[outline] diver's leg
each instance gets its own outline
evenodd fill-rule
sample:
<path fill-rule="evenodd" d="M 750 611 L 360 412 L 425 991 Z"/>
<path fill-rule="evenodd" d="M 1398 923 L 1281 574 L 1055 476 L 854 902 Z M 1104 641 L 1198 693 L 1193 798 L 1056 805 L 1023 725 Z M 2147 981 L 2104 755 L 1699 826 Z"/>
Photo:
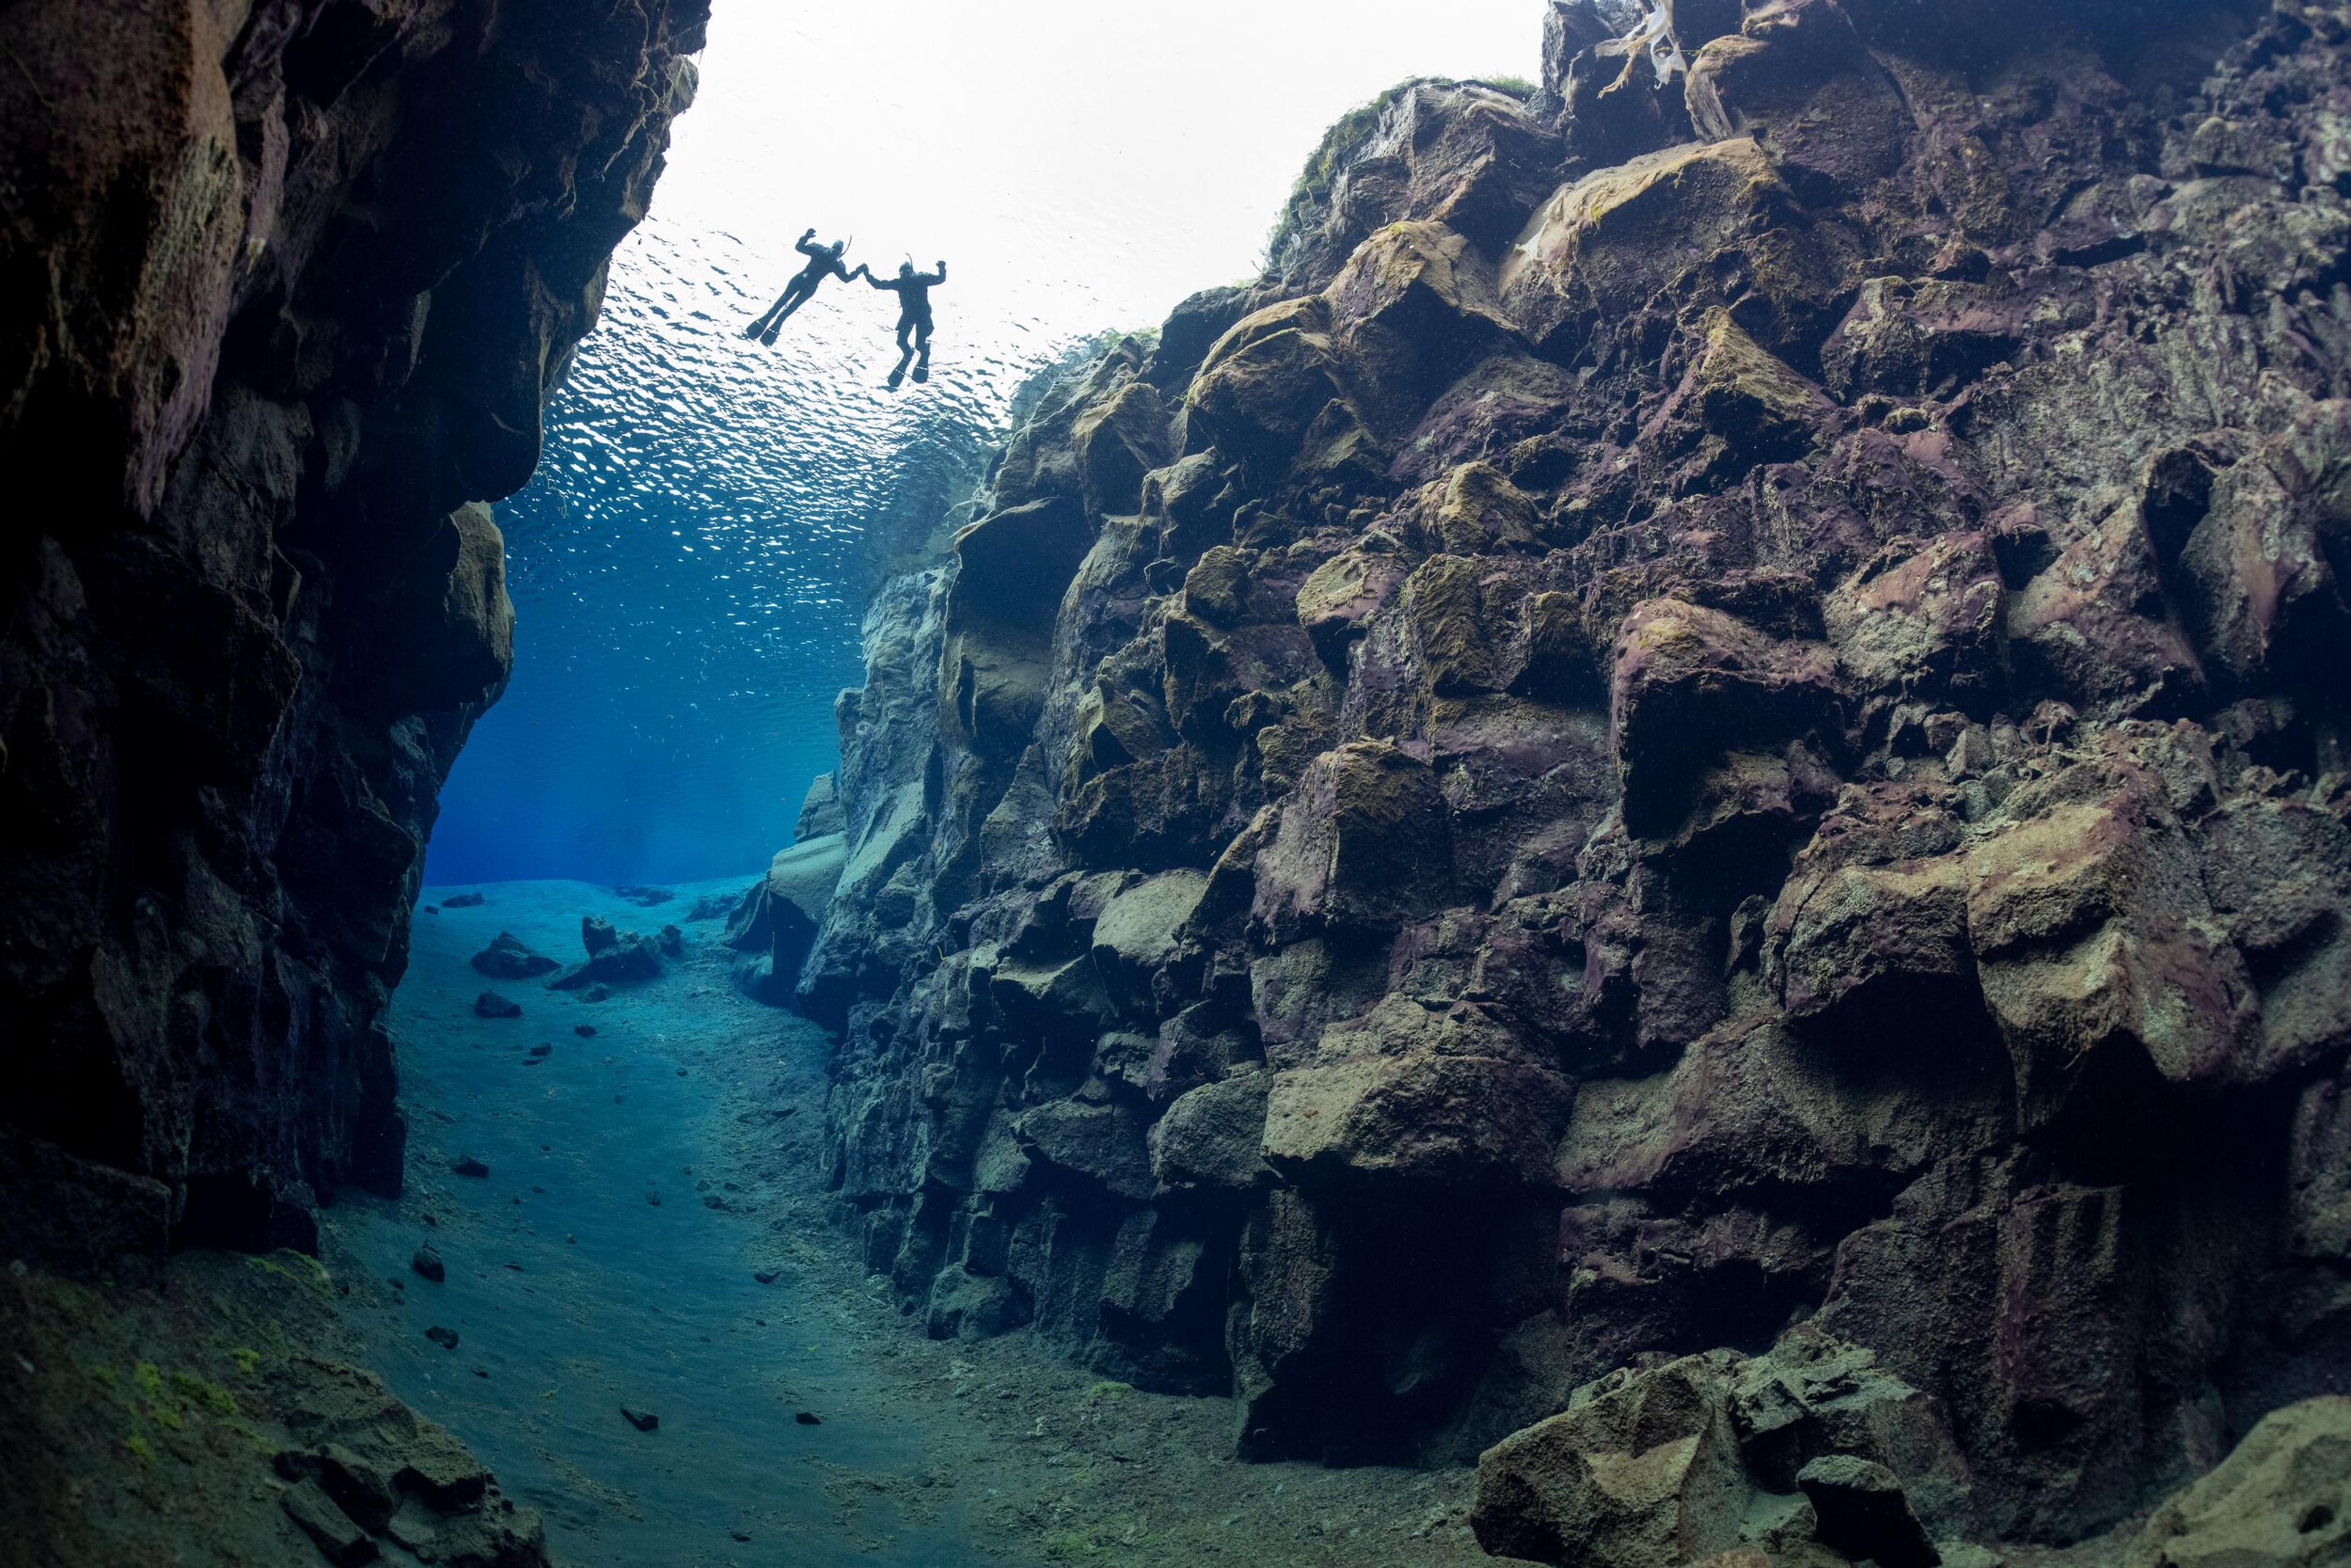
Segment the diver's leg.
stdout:
<path fill-rule="evenodd" d="M 814 285 L 796 277 L 778 303 L 778 309 L 767 323 L 759 338 L 763 345 L 772 346 L 777 340 L 781 326 L 814 293 Z"/>
<path fill-rule="evenodd" d="M 784 318 L 778 314 L 792 298 L 792 290 L 799 287 L 799 281 L 796 278 L 783 287 L 783 294 L 778 294 L 774 304 L 759 314 L 759 319 L 742 330 L 747 339 L 754 339 Z"/>
<path fill-rule="evenodd" d="M 903 381 L 915 351 L 909 340 L 914 325 L 912 320 L 902 319 L 897 329 L 897 342 L 901 351 L 900 359 L 889 375 L 886 384 L 892 390 L 896 390 Z"/>
<path fill-rule="evenodd" d="M 913 371 L 913 377 L 917 382 L 927 382 L 931 353 L 932 324 L 927 319 L 916 324 L 915 341 L 920 354 Z"/>

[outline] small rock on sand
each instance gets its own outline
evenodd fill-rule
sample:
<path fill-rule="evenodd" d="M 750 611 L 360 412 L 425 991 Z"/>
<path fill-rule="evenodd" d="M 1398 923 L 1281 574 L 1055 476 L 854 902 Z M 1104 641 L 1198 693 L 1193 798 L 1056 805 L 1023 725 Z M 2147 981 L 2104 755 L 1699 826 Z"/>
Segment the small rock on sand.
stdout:
<path fill-rule="evenodd" d="M 777 1272 L 772 1270 L 754 1270 L 753 1276 L 755 1281 L 765 1286 L 773 1283 L 778 1276 Z"/>
<path fill-rule="evenodd" d="M 519 1004 L 494 991 L 485 990 L 478 995 L 474 1005 L 474 1011 L 477 1016 L 486 1019 L 509 1019 L 521 1017 L 523 1009 Z"/>
<path fill-rule="evenodd" d="M 454 1350 L 459 1343 L 460 1336 L 457 1332 L 441 1325 L 435 1325 L 426 1328 L 425 1337 L 447 1350 Z"/>
<path fill-rule="evenodd" d="M 795 1414 L 794 1419 L 797 1424 L 812 1427 L 821 1425 L 821 1419 L 812 1412 L 802 1410 Z"/>
<path fill-rule="evenodd" d="M 531 1047 L 528 1053 L 528 1057 L 536 1059 L 545 1058 L 550 1055 L 553 1049 L 551 1043 L 540 1043 Z"/>
<path fill-rule="evenodd" d="M 478 1178 L 486 1178 L 490 1173 L 488 1166 L 468 1155 L 454 1160 L 449 1166 L 452 1173 L 458 1176 Z"/>
<path fill-rule="evenodd" d="M 445 1265 L 436 1249 L 428 1245 L 418 1247 L 412 1258 L 412 1269 L 417 1274 L 435 1283 L 445 1281 Z"/>
<path fill-rule="evenodd" d="M 599 1032 L 596 1026 L 583 1023 L 573 1026 L 573 1032 L 578 1036 L 584 1039 L 593 1037 Z"/>
<path fill-rule="evenodd" d="M 444 908 L 464 908 L 483 906 L 486 902 L 486 896 L 479 893 L 465 893 L 445 898 L 442 901 Z"/>
<path fill-rule="evenodd" d="M 658 1414 L 633 1410 L 622 1406 L 621 1412 L 624 1418 L 640 1432 L 656 1430 L 660 1423 Z"/>

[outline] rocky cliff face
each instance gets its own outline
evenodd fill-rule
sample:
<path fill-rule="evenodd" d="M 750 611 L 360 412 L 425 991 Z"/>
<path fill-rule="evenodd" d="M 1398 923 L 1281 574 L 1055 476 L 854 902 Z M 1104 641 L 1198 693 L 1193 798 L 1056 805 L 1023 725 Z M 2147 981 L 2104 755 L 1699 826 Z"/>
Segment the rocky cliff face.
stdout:
<path fill-rule="evenodd" d="M 674 116 L 689 100 L 707 1 L 247 0 L 198 4 L 24 0 L 0 17 L 9 64 L 0 74 L 0 457 L 12 490 L 0 548 L 0 1021 L 9 1082 L 0 1100 L 0 1237 L 16 1252 L 105 1255 L 172 1239 L 300 1240 L 311 1205 L 345 1182 L 396 1190 L 403 1136 L 381 1010 L 403 966 L 406 922 L 438 787 L 475 717 L 502 689 L 512 653 L 500 538 L 485 503 L 519 488 L 537 463 L 541 400 L 598 311 L 606 257 L 643 213 Z"/>
<path fill-rule="evenodd" d="M 803 1007 L 842 1032 L 831 1131 L 872 1260 L 940 1336 L 1030 1327 L 1117 1377 L 1241 1396 L 1245 1453 L 1357 1458 L 1491 1455 L 1480 1528 L 1497 1550 L 1659 1563 L 1767 1537 L 1914 1562 L 1926 1536 L 2074 1541 L 2211 1466 L 2267 1412 L 2351 1377 L 2351 790 L 2343 753 L 2351 642 L 2351 6 L 1866 0 L 1670 0 L 1657 10 L 1553 0 L 1545 86 L 1531 105 L 1477 84 L 1413 84 L 1324 148 L 1255 287 L 1209 293 L 1054 388 L 1004 454 L 984 510 L 934 568 L 893 581 L 868 620 L 869 682 L 841 700 L 846 865 L 799 987 Z"/>

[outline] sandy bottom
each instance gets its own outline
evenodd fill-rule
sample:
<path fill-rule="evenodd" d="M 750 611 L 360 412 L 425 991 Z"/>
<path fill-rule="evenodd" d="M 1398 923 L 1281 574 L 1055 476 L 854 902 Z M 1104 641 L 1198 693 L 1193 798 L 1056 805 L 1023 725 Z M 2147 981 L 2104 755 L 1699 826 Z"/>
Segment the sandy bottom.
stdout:
<path fill-rule="evenodd" d="M 673 901 L 646 909 L 584 883 L 538 883 L 428 890 L 426 904 L 478 890 L 485 904 L 415 915 L 413 963 L 391 1013 L 411 1127 L 408 1196 L 399 1203 L 350 1202 L 330 1213 L 325 1249 L 345 1319 L 392 1389 L 471 1444 L 512 1495 L 542 1511 L 558 1558 L 578 1565 L 944 1565 L 973 1562 L 1403 1565 L 1485 1563 L 1465 1526 L 1470 1474 L 1242 1464 L 1231 1459 L 1231 1402 L 1147 1395 L 1074 1370 L 1019 1335 L 981 1343 L 931 1343 L 865 1274 L 822 1186 L 820 1139 L 829 1039 L 807 1020 L 742 998 L 727 983 L 717 922 L 684 922 L 698 896 L 738 893 L 750 879 L 675 887 Z M 467 960 L 501 930 L 568 964 L 580 956 L 583 915 L 651 935 L 666 922 L 684 925 L 689 951 L 665 977 L 599 1001 L 477 975 Z M 521 1019 L 481 1019 L 472 1003 L 487 988 L 522 1003 Z M 412 1255 L 429 1243 L 446 1265 L 437 1284 L 411 1270 Z M 488 1166 L 486 1177 L 452 1173 L 467 1157 Z M 455 1331 L 454 1349 L 425 1335 L 432 1327 Z M 660 1418 L 639 1431 L 622 1408 Z"/>

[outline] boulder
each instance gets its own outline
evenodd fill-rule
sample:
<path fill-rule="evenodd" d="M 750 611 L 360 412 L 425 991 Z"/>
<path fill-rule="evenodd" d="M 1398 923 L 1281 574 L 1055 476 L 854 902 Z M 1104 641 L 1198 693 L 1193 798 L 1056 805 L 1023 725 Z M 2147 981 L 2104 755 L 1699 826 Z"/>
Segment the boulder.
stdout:
<path fill-rule="evenodd" d="M 2126 1568 L 2313 1568 L 2341 1563 L 2351 1553 L 2351 1397 L 2330 1396 L 2303 1401 L 2266 1414 L 2216 1468 L 2157 1507 L 2127 1552 Z"/>
<path fill-rule="evenodd" d="M 484 990 L 476 997 L 473 1009 L 475 1015 L 486 1019 L 510 1019 L 521 1017 L 523 1009 L 519 1004 L 494 991 Z"/>
<path fill-rule="evenodd" d="M 1271 1178 L 1262 1156 L 1270 1076 L 1263 1071 L 1245 1071 L 1180 1093 L 1151 1126 L 1148 1140 L 1153 1175 L 1163 1188 L 1199 1187 L 1246 1190 Z"/>
<path fill-rule="evenodd" d="M 1562 360 L 1573 354 L 1593 321 L 1640 309 L 1689 267 L 1735 242 L 1786 190 L 1765 154 L 1752 141 L 1741 139 L 1667 148 L 1590 173 L 1560 190 L 1536 213 L 1501 265 L 1498 289 L 1502 308 L 1541 353 Z"/>
<path fill-rule="evenodd" d="M 1331 1064 L 1274 1072 L 1265 1112 L 1263 1158 L 1290 1182 L 1317 1186 L 1364 1183 L 1406 1186 L 1413 1190 L 1547 1187 L 1553 1184 L 1552 1151 L 1573 1096 L 1568 1081 L 1538 1067 L 1488 1057 L 1418 1055 L 1360 1057 Z"/>
<path fill-rule="evenodd" d="M 611 941 L 596 948 L 588 961 L 566 969 L 546 983 L 549 989 L 592 991 L 616 985 L 634 985 L 658 978 L 665 972 L 656 945 L 633 933 L 615 935 Z"/>
<path fill-rule="evenodd" d="M 836 774 L 828 772 L 818 774 L 810 784 L 796 820 L 793 838 L 796 844 L 818 838 L 845 832 L 846 820 L 839 792 Z"/>
<path fill-rule="evenodd" d="M 1316 758 L 1281 813 L 1279 827 L 1258 858 L 1255 915 L 1278 930 L 1303 930 L 1323 925 L 1350 930 L 1393 929 L 1408 912 L 1444 898 L 1450 874 L 1449 823 L 1433 771 L 1425 759 L 1388 741 L 1357 741 Z"/>
<path fill-rule="evenodd" d="M 583 916 L 581 922 L 582 943 L 588 956 L 592 958 L 614 946 L 621 937 L 611 922 L 597 916 Z"/>
<path fill-rule="evenodd" d="M 1857 193 L 1900 166 L 1913 117 L 1891 75 L 1867 49 L 1838 0 L 1763 0 L 1749 5 L 1736 30 L 1707 42 L 1690 62 L 1687 97 L 1692 127 L 1705 139 L 1751 137 L 1771 153 L 1777 166 L 1808 199 L 1822 203 Z"/>
<path fill-rule="evenodd" d="M 473 968 L 495 979 L 520 980 L 552 972 L 560 967 L 555 959 L 534 952 L 511 934 L 502 931 L 482 950 L 475 954 L 470 961 Z"/>
<path fill-rule="evenodd" d="M 1208 884 L 1206 874 L 1193 870 L 1176 870 L 1147 878 L 1110 898 L 1095 919 L 1092 934 L 1092 956 L 1111 994 L 1131 1004 L 1149 1008 L 1153 978 L 1179 955 L 1185 926 L 1197 908 Z"/>
<path fill-rule="evenodd" d="M 1841 1453 L 1813 1459 L 1798 1473 L 1795 1480 L 1815 1512 L 1814 1539 L 1851 1558 L 1874 1561 L 1883 1568 L 1936 1568 L 1942 1559 L 1913 1511 L 1899 1480 L 1883 1465 Z"/>
<path fill-rule="evenodd" d="M 1480 1455 L 1471 1527 L 1488 1552 L 1549 1563 L 1586 1563 L 1597 1568 L 1677 1568 L 1704 1560 L 1738 1543 L 1751 1490 L 1740 1463 L 1719 1356 L 1684 1358 L 1646 1373 L 1615 1377 L 1580 1391 L 1569 1411 L 1510 1437 Z"/>
<path fill-rule="evenodd" d="M 1611 727 L 1617 757 L 1626 828 L 1637 834 L 1656 835 L 1679 821 L 1691 805 L 1695 769 L 1720 752 L 1793 736 L 1833 720 L 1838 701 L 1834 654 L 1818 643 L 1776 639 L 1725 612 L 1674 599 L 1638 603 L 1624 622 L 1615 639 L 1611 673 Z"/>

